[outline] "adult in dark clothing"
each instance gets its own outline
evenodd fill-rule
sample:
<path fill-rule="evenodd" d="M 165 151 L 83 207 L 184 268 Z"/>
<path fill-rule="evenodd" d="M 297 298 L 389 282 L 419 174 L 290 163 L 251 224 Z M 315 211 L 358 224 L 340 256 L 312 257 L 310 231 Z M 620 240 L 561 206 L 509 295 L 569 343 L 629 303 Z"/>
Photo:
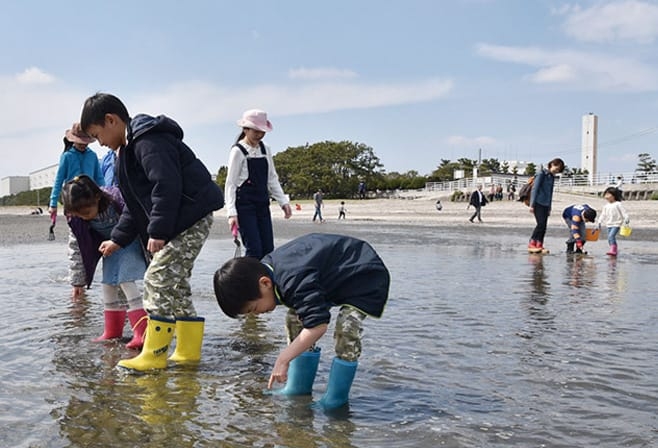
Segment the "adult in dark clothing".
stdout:
<path fill-rule="evenodd" d="M 475 208 L 474 214 L 468 219 L 472 224 L 477 216 L 478 222 L 482 222 L 481 215 L 481 207 L 487 205 L 488 201 L 485 196 L 482 192 L 482 185 L 478 185 L 477 189 L 470 195 L 469 205 Z"/>
<path fill-rule="evenodd" d="M 535 216 L 536 224 L 528 244 L 528 252 L 533 253 L 538 253 L 545 252 L 544 244 L 544 239 L 547 227 L 548 216 L 550 215 L 555 175 L 561 173 L 564 169 L 564 161 L 559 158 L 555 158 L 548 163 L 548 167 L 540 170 L 535 176 L 532 188 L 529 204 L 529 210 Z"/>

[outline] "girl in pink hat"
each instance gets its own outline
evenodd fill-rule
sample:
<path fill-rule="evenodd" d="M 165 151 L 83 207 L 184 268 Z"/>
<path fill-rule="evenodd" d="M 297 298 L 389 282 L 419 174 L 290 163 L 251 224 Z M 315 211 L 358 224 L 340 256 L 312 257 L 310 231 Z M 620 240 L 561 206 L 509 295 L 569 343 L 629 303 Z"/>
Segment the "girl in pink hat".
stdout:
<path fill-rule="evenodd" d="M 224 190 L 229 228 L 238 228 L 246 251 L 245 255 L 260 259 L 274 249 L 272 224 L 270 210 L 270 196 L 274 198 L 282 209 L 287 220 L 292 214 L 288 196 L 284 193 L 279 181 L 270 149 L 262 141 L 266 133 L 273 129 L 265 111 L 255 109 L 244 111 L 241 119 L 236 122 L 243 129 L 230 151 L 227 176 Z"/>

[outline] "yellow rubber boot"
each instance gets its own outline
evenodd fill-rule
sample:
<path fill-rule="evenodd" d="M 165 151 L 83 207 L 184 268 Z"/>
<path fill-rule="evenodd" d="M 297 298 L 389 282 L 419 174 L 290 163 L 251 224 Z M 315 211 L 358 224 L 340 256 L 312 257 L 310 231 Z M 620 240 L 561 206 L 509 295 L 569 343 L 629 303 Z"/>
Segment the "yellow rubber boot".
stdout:
<path fill-rule="evenodd" d="M 177 318 L 176 323 L 176 345 L 174 353 L 170 356 L 169 360 L 179 363 L 192 362 L 198 362 L 201 357 L 201 350 L 203 338 L 205 319 L 201 317 L 189 317 L 187 318 Z"/>
<path fill-rule="evenodd" d="M 163 369 L 167 367 L 167 356 L 169 347 L 173 337 L 176 325 L 175 321 L 160 317 L 154 316 L 149 316 L 142 350 L 138 356 L 130 359 L 121 360 L 118 364 L 119 367 L 139 371 L 146 371 L 156 369 Z"/>

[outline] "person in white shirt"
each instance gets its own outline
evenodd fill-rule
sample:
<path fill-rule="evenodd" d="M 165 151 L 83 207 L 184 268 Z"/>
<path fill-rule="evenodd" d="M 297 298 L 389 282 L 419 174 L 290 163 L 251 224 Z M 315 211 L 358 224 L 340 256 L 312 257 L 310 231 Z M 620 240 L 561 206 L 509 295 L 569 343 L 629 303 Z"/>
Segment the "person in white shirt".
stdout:
<path fill-rule="evenodd" d="M 231 230 L 235 227 L 239 230 L 246 256 L 260 259 L 274 249 L 274 242 L 270 208 L 270 196 L 274 198 L 282 208 L 286 219 L 290 218 L 292 214 L 288 196 L 284 193 L 274 166 L 274 162 L 269 148 L 262 141 L 266 133 L 273 129 L 265 111 L 255 109 L 244 111 L 242 118 L 236 122 L 243 129 L 230 151 L 224 194 L 229 226 Z"/>
<path fill-rule="evenodd" d="M 612 256 L 618 256 L 618 246 L 616 238 L 622 224 L 627 226 L 630 221 L 629 215 L 621 204 L 622 198 L 622 191 L 615 187 L 608 187 L 604 192 L 604 197 L 608 203 L 603 208 L 602 212 L 597 221 L 599 228 L 603 223 L 607 228 L 609 251 L 605 254 Z"/>

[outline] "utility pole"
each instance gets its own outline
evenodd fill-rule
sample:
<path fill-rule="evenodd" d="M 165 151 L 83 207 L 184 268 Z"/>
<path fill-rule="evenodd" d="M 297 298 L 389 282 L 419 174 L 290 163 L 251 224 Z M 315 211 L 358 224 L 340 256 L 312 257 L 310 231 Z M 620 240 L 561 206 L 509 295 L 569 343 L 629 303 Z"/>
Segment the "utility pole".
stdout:
<path fill-rule="evenodd" d="M 477 188 L 478 180 L 478 171 L 479 167 L 481 164 L 481 159 L 482 151 L 480 147 L 478 150 L 478 160 L 476 164 L 474 165 L 473 170 L 473 176 L 472 174 L 473 180 L 473 188 L 475 189 Z"/>

